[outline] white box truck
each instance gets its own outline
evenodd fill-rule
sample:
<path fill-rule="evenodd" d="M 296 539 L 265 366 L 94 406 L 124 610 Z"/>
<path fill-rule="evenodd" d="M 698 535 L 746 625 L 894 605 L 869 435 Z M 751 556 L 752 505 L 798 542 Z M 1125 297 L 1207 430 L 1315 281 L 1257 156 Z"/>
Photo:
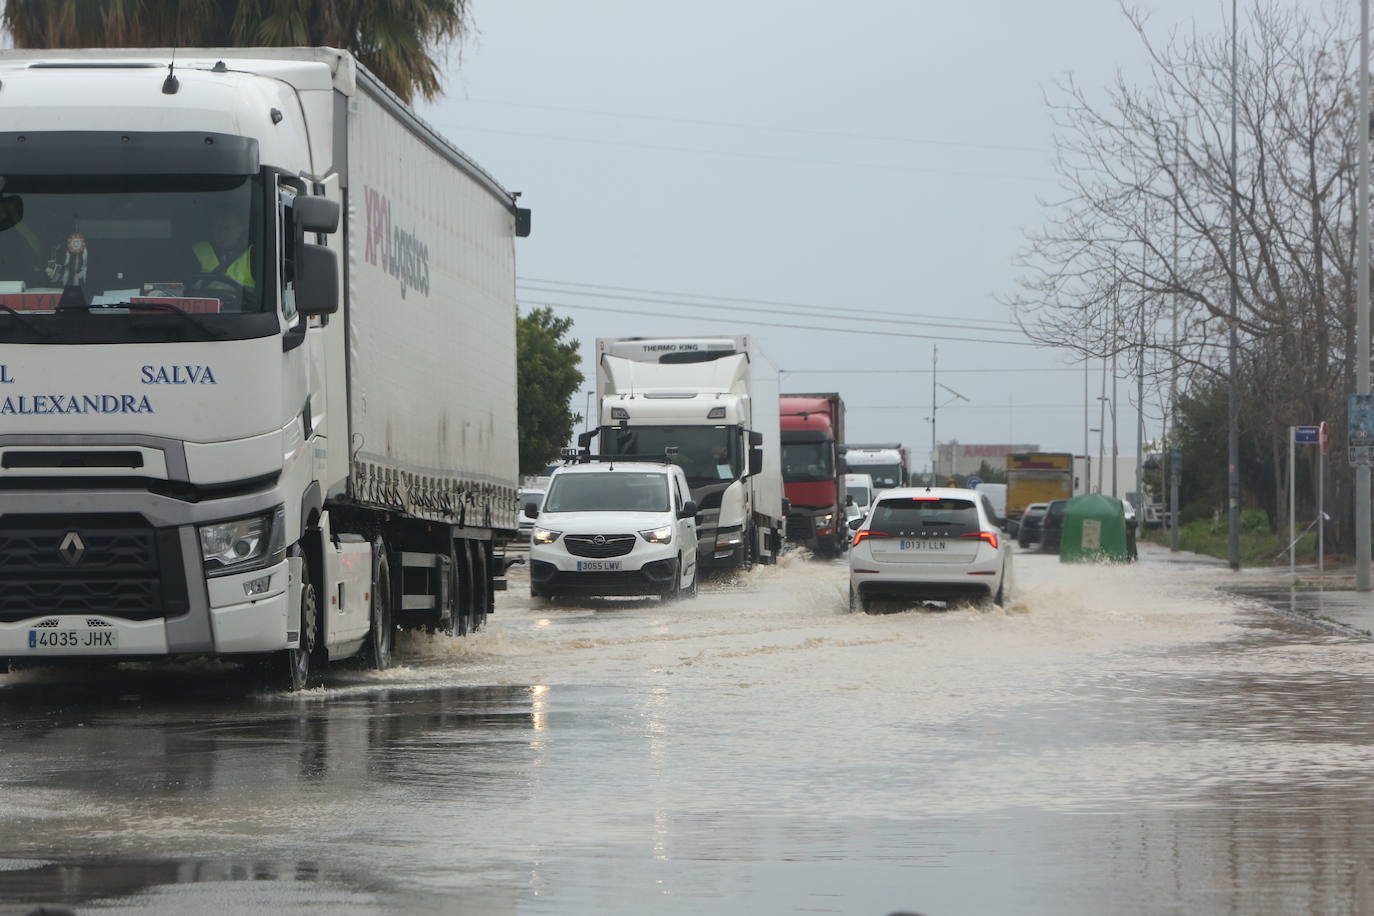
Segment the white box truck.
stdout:
<path fill-rule="evenodd" d="M 325 661 L 362 653 L 371 666 L 387 666 L 397 626 L 426 626 L 460 634 L 481 624 L 503 579 L 502 545 L 516 528 L 516 449 L 514 240 L 528 231 L 528 215 L 495 180 L 420 120 L 347 53 L 331 49 L 179 49 L 175 50 L 6 51 L 0 58 L 0 661 L 214 655 L 254 659 L 277 684 L 299 689 Z"/>
<path fill-rule="evenodd" d="M 580 443 L 585 448 L 599 435 L 599 453 L 661 459 L 669 447 L 677 450 L 672 460 L 683 466 L 698 507 L 698 564 L 702 570 L 746 567 L 755 562 L 773 563 L 782 550 L 786 515 L 782 485 L 778 372 L 748 335 L 712 338 L 602 338 L 597 341 L 597 380 L 598 430 L 583 436 Z"/>

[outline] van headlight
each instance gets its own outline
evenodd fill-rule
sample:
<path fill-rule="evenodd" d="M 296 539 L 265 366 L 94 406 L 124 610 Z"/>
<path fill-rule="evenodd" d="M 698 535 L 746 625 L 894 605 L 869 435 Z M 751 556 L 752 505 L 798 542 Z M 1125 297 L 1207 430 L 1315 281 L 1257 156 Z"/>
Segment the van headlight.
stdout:
<path fill-rule="evenodd" d="M 531 539 L 534 544 L 546 545 L 554 543 L 561 536 L 561 532 L 554 531 L 543 527 L 535 527 L 531 534 Z"/>
<path fill-rule="evenodd" d="M 640 531 L 639 534 L 646 541 L 650 543 L 669 544 L 672 539 L 673 528 L 669 525 L 665 525 L 654 529 Z"/>
<path fill-rule="evenodd" d="M 204 568 L 207 575 L 214 576 L 244 571 L 268 565 L 284 556 L 285 522 L 284 507 L 277 507 L 273 512 L 229 521 L 199 526 L 199 532 Z"/>

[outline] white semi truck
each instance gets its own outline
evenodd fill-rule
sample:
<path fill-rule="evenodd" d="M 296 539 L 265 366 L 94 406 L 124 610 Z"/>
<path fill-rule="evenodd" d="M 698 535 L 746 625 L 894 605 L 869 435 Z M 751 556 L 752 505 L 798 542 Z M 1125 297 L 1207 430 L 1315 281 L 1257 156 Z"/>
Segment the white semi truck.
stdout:
<path fill-rule="evenodd" d="M 528 232 L 529 216 L 493 178 L 420 120 L 347 53 L 330 49 L 184 49 L 167 50 L 7 51 L 0 58 L 0 662 L 211 655 L 255 660 L 272 681 L 290 689 L 304 687 L 324 662 L 361 654 L 372 667 L 387 667 L 397 626 L 424 626 L 460 635 L 481 625 L 504 581 L 502 547 L 517 527 L 514 240 Z"/>
<path fill-rule="evenodd" d="M 582 437 L 581 445 L 589 448 L 594 437 L 600 436 L 600 454 L 661 458 L 670 447 L 677 450 L 673 460 L 683 466 L 698 507 L 698 562 L 701 569 L 739 568 L 756 562 L 774 563 L 783 546 L 786 514 L 782 484 L 778 373 L 747 335 L 715 338 L 598 338 L 596 375 L 599 429 Z"/>

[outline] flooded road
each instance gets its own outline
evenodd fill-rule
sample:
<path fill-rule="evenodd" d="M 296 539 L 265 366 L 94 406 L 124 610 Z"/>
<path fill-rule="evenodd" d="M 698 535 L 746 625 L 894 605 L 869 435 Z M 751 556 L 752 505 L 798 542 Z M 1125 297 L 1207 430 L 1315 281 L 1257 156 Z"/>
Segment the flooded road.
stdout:
<path fill-rule="evenodd" d="M 35 669 L 0 678 L 0 914 L 57 901 L 82 912 L 559 913 L 987 913 L 1353 913 L 1374 911 L 1374 770 L 1370 644 L 1219 593 L 1229 573 L 1146 548 L 1135 568 L 1065 568 L 1052 557 L 1018 554 L 1017 594 L 1008 607 L 863 616 L 845 612 L 846 567 L 791 558 L 678 604 L 632 601 L 532 607 L 518 574 L 484 632 L 464 641 L 418 636 L 402 641 L 401 666 L 380 674 L 337 669 L 324 688 L 293 696 L 251 693 L 233 670 L 209 665 L 84 676 Z"/>

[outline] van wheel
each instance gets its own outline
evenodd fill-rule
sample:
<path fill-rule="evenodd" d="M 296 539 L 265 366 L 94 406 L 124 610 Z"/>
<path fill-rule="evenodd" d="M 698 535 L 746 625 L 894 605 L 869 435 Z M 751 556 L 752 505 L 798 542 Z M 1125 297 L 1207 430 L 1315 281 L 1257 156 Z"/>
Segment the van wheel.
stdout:
<path fill-rule="evenodd" d="M 682 591 L 680 586 L 681 570 L 681 559 L 674 559 L 670 584 L 660 595 L 661 599 L 664 603 L 675 601 L 680 597 Z"/>
<path fill-rule="evenodd" d="M 378 562 L 372 588 L 369 632 L 363 647 L 362 660 L 364 667 L 376 670 L 385 670 L 392 665 L 394 628 L 391 586 L 386 555 L 382 553 Z"/>
<path fill-rule="evenodd" d="M 691 584 L 681 592 L 681 597 L 687 599 L 695 599 L 698 594 L 699 568 L 694 568 Z"/>

